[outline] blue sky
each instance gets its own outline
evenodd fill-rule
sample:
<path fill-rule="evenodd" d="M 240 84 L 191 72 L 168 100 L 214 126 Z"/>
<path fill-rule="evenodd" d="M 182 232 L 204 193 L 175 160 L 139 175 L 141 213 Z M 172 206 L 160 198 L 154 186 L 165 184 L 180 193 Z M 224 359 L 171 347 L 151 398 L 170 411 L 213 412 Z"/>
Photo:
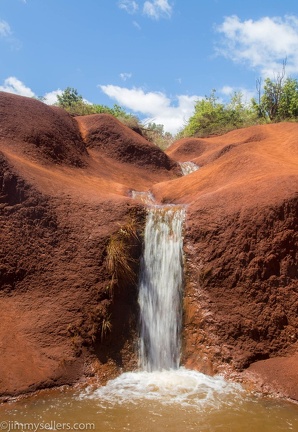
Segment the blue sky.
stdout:
<path fill-rule="evenodd" d="M 298 78 L 298 0 L 252 0 L 248 1 L 232 0 L 79 0 L 0 0 L 0 90 L 12 92 L 26 96 L 45 96 L 47 103 L 54 103 L 57 94 L 69 86 L 75 88 L 87 101 L 110 106 L 117 103 L 144 120 L 164 124 L 166 130 L 176 133 L 192 114 L 195 102 L 215 88 L 219 97 L 225 100 L 233 90 L 240 90 L 248 100 L 254 94 L 256 78 L 269 76 L 280 70 L 282 61 L 287 57 L 287 74 Z"/>

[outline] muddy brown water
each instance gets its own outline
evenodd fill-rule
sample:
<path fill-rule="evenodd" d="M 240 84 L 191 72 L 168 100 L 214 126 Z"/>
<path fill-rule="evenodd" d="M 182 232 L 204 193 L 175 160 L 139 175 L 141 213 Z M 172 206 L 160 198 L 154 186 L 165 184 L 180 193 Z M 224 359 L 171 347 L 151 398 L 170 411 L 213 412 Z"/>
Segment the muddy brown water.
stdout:
<path fill-rule="evenodd" d="M 86 389 L 82 391 L 68 390 L 59 391 L 55 390 L 45 392 L 13 402 L 0 405 L 0 430 L 10 432 L 22 430 L 41 431 L 47 430 L 86 431 L 111 432 L 109 431 L 154 432 L 170 431 L 175 432 L 189 431 L 206 432 L 263 432 L 298 431 L 298 405 L 289 402 L 252 395 L 244 390 L 239 385 L 228 383 L 219 377 L 212 377 L 182 368 L 176 371 L 127 373 L 110 382 L 104 387 Z"/>

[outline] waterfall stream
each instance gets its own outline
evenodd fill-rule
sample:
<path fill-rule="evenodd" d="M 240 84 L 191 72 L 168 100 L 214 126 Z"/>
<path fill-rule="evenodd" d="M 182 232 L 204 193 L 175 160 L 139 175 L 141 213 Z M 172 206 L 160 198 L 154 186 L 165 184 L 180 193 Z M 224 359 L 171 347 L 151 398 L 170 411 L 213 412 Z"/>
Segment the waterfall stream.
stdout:
<path fill-rule="evenodd" d="M 176 369 L 179 367 L 180 353 L 180 341 L 182 310 L 181 302 L 183 278 L 183 244 L 182 231 L 185 214 L 184 208 L 176 206 L 151 206 L 148 211 L 144 240 L 144 251 L 141 266 L 141 271 L 139 289 L 140 321 L 140 344 L 139 357 L 141 369 L 149 371 Z"/>

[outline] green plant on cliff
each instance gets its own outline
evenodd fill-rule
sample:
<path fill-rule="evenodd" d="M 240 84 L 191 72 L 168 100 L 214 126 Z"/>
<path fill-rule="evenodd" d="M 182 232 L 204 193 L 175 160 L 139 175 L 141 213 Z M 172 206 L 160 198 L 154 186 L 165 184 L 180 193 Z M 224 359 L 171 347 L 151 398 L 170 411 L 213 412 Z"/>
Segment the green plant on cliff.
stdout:
<path fill-rule="evenodd" d="M 90 103 L 83 98 L 83 96 L 78 93 L 77 89 L 68 87 L 59 95 L 57 95 L 57 103 L 56 105 L 68 111 L 72 115 L 76 116 L 83 115 L 98 114 L 103 113 L 110 114 L 118 118 L 123 118 L 128 119 L 133 116 L 125 111 L 122 107 L 116 104 L 111 108 L 107 106 L 98 104 L 94 104 Z"/>

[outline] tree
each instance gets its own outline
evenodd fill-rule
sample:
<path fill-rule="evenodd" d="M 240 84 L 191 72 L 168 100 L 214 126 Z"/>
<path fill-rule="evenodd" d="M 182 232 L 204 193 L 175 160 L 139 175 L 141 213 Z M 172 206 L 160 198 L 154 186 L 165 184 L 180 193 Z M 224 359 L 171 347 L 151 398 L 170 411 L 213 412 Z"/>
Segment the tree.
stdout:
<path fill-rule="evenodd" d="M 172 143 L 174 139 L 171 133 L 167 132 L 164 131 L 164 125 L 160 124 L 157 124 L 153 122 L 149 122 L 143 127 L 142 128 L 142 133 L 146 139 L 152 142 L 159 147 L 164 150 Z"/>
<path fill-rule="evenodd" d="M 61 95 L 57 95 L 58 102 L 58 106 L 59 106 L 66 109 L 71 107 L 79 103 L 84 103 L 83 98 L 81 95 L 79 95 L 77 90 L 73 88 L 69 87 L 67 87 L 63 92 Z"/>
<path fill-rule="evenodd" d="M 287 78 L 283 86 L 278 108 L 277 116 L 279 120 L 296 119 L 298 118 L 298 80 L 291 78 Z"/>
<path fill-rule="evenodd" d="M 258 79 L 256 86 L 258 94 L 258 102 L 254 98 L 252 101 L 253 107 L 259 118 L 269 119 L 269 120 L 274 122 L 289 119 L 294 119 L 298 118 L 298 83 L 296 79 L 290 78 L 285 78 L 286 74 L 285 72 L 286 62 L 284 59 L 281 72 L 280 71 L 274 79 L 266 78 L 264 82 L 263 93 L 262 92 L 261 79 Z"/>
<path fill-rule="evenodd" d="M 211 94 L 196 103 L 195 107 L 195 111 L 193 115 L 189 120 L 182 132 L 180 132 L 179 136 L 199 136 L 201 137 L 220 134 L 224 133 L 230 130 L 250 125 L 254 122 L 256 116 L 251 108 L 245 105 L 242 100 L 243 96 L 241 92 L 234 92 L 231 97 L 230 101 L 227 105 L 220 101 L 216 95 L 216 91 L 212 90 Z"/>

